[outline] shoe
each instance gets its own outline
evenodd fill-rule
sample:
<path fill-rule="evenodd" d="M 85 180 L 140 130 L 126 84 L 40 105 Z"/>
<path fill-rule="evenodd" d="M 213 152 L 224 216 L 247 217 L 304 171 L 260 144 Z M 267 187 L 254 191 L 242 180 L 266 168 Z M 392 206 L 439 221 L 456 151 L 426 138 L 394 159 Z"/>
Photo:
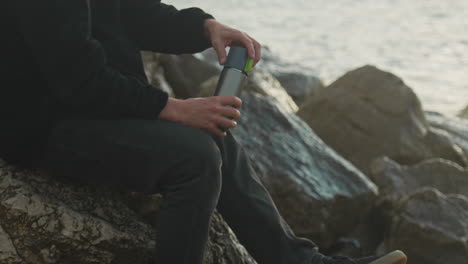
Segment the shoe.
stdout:
<path fill-rule="evenodd" d="M 356 259 L 350 259 L 352 258 L 337 256 L 339 257 L 324 257 L 321 261 L 325 264 L 407 264 L 407 258 L 405 254 L 401 251 L 397 250 L 382 256 L 378 256 L 368 257 Z"/>

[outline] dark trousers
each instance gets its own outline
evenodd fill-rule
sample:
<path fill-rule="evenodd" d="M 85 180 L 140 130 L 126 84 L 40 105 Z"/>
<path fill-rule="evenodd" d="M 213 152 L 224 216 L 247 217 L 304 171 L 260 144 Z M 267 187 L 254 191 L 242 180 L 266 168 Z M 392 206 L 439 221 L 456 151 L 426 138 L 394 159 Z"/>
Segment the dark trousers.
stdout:
<path fill-rule="evenodd" d="M 188 264 L 201 263 L 208 235 L 208 225 L 213 212 L 216 207 L 242 243 L 256 260 L 261 264 L 301 264 L 312 258 L 316 251 L 315 246 L 311 241 L 296 237 L 280 215 L 269 194 L 253 171 L 243 151 L 230 133 L 224 138 L 215 137 L 201 130 L 180 124 L 161 120 L 69 120 L 60 122 L 51 133 L 46 151 L 39 165 L 53 173 L 97 184 L 103 184 L 125 190 L 149 193 L 162 193 L 163 197 L 157 226 L 158 240 L 156 251 L 156 263 L 169 263 Z"/>

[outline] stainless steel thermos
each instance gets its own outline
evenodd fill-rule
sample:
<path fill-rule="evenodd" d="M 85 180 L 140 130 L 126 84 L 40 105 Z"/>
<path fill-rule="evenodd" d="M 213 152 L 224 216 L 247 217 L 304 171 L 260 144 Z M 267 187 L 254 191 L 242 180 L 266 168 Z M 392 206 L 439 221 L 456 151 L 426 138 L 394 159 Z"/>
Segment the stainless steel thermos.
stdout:
<path fill-rule="evenodd" d="M 252 70 L 253 66 L 253 60 L 248 57 L 248 54 L 246 48 L 234 46 L 230 48 L 228 56 L 223 69 L 220 76 L 214 96 L 239 96 L 242 88 L 245 84 L 247 79 L 248 73 Z"/>
<path fill-rule="evenodd" d="M 245 84 L 247 80 L 248 74 L 253 68 L 253 60 L 248 57 L 248 54 L 246 48 L 234 46 L 230 48 L 228 56 L 223 69 L 220 76 L 214 95 L 217 96 L 239 96 L 242 88 Z M 220 127 L 221 130 L 226 131 L 227 129 Z"/>

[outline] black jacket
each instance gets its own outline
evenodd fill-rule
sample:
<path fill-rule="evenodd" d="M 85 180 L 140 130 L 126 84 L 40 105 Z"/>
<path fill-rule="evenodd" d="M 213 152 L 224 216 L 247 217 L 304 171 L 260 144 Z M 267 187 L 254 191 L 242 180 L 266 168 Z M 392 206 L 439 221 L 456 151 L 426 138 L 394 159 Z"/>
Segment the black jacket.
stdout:
<path fill-rule="evenodd" d="M 167 93 L 148 85 L 143 69 L 139 51 L 148 50 L 165 53 L 192 53 L 201 51 L 211 46 L 203 31 L 203 21 L 211 16 L 196 8 L 178 10 L 157 0 L 6 0 L 1 9 L 0 27 L 2 54 L 1 58 L 0 109 L 0 157 L 13 161 L 25 163 L 40 152 L 54 123 L 63 118 L 115 119 L 130 118 L 156 119 L 159 113 L 164 107 L 167 101 Z"/>

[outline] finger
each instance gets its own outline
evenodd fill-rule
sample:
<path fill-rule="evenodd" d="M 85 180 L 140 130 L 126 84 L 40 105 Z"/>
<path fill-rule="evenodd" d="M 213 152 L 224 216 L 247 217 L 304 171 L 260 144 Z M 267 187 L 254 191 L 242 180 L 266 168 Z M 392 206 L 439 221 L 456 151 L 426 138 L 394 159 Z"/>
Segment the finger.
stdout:
<path fill-rule="evenodd" d="M 215 50 L 217 54 L 220 65 L 224 65 L 224 64 L 226 60 L 226 52 L 224 42 L 220 39 L 216 39 L 212 41 L 212 45 Z"/>
<path fill-rule="evenodd" d="M 252 39 L 254 45 L 255 51 L 255 58 L 254 63 L 255 61 L 254 65 L 255 65 L 260 61 L 261 57 L 261 44 L 259 43 L 254 39 Z"/>
<path fill-rule="evenodd" d="M 255 53 L 255 48 L 253 43 L 250 37 L 248 37 L 248 35 L 242 32 L 238 32 L 241 34 L 240 37 L 240 41 L 244 47 L 248 50 L 248 54 L 250 58 L 255 59 L 256 54 Z"/>
<path fill-rule="evenodd" d="M 240 111 L 232 107 L 228 106 L 221 108 L 220 111 L 220 115 L 226 117 L 234 119 L 232 120 L 236 120 L 240 119 L 241 113 L 240 115 Z"/>
<path fill-rule="evenodd" d="M 221 129 L 221 128 L 214 124 L 213 124 L 206 130 L 210 133 L 214 135 L 219 137 L 223 137 L 227 135 L 227 133 Z"/>
<path fill-rule="evenodd" d="M 239 97 L 233 96 L 217 96 L 220 104 L 224 106 L 225 105 L 230 105 L 238 109 L 240 109 L 242 105 L 242 101 Z"/>
<path fill-rule="evenodd" d="M 261 57 L 261 44 L 253 38 L 247 34 L 246 33 L 247 38 L 248 36 L 252 42 L 253 46 L 254 46 L 255 54 L 254 62 L 254 66 L 260 61 Z"/>
<path fill-rule="evenodd" d="M 223 128 L 228 129 L 234 128 L 237 126 L 237 122 L 233 120 L 227 118 L 223 116 L 217 116 L 214 121 L 217 125 Z"/>

